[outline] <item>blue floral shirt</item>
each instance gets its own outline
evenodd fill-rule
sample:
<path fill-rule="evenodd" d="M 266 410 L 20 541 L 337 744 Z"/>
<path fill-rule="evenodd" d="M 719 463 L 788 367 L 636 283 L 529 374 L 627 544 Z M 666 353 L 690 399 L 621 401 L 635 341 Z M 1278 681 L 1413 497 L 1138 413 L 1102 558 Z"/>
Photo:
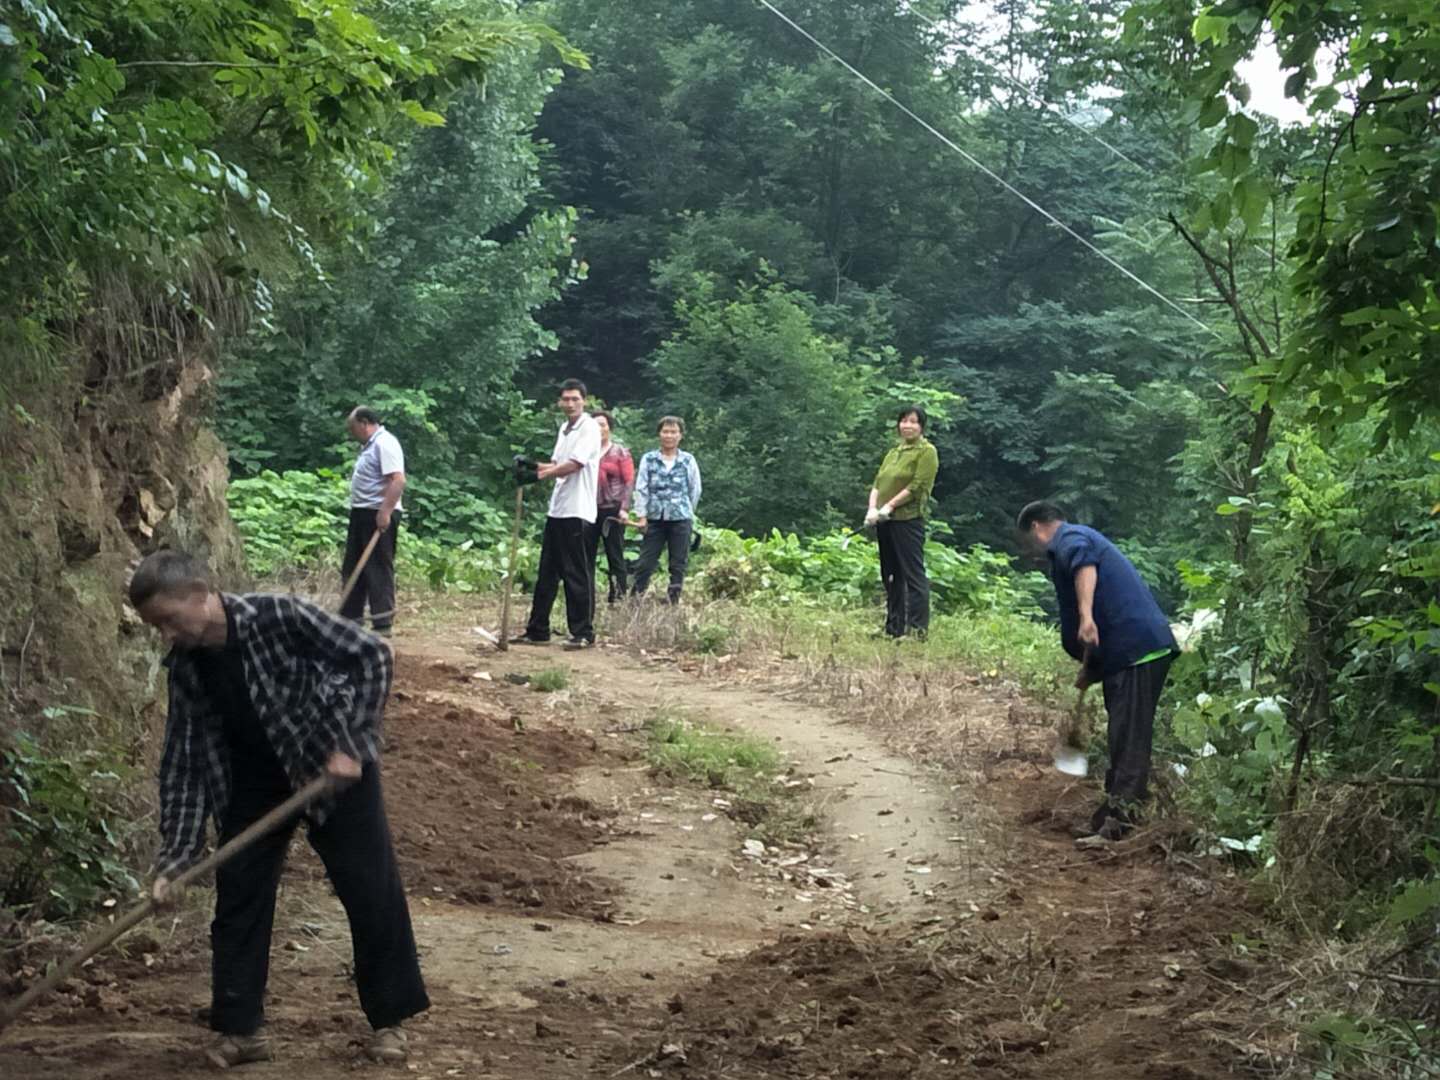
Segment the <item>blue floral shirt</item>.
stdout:
<path fill-rule="evenodd" d="M 659 450 L 651 450 L 644 454 L 637 469 L 633 499 L 634 511 L 650 520 L 693 520 L 695 507 L 698 503 L 702 488 L 700 471 L 694 456 L 683 450 L 678 450 L 676 460 L 668 469 Z"/>

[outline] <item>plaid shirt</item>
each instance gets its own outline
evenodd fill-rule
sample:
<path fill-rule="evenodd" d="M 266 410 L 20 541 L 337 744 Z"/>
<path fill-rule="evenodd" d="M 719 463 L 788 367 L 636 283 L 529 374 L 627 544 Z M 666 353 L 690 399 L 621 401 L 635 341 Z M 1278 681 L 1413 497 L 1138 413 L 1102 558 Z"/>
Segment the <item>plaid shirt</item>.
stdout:
<path fill-rule="evenodd" d="M 322 771 L 330 755 L 338 750 L 364 764 L 378 759 L 383 709 L 391 684 L 393 659 L 383 640 L 303 599 L 286 595 L 258 594 L 221 596 L 231 617 L 252 705 L 291 785 L 297 789 Z M 189 652 L 174 648 L 164 662 L 169 672 L 169 708 L 159 779 L 161 847 L 156 861 L 155 874 L 170 878 L 198 860 L 206 847 L 206 821 L 211 815 L 222 827 L 231 790 L 230 756 L 220 716 Z M 307 816 L 318 825 L 330 813 L 330 803 L 315 803 Z"/>

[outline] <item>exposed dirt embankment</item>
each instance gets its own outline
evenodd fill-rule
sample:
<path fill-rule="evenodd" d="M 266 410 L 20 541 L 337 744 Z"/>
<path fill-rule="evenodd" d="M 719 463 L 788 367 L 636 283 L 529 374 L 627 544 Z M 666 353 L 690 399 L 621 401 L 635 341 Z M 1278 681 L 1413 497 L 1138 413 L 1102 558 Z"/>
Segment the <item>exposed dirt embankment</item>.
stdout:
<path fill-rule="evenodd" d="M 141 634 L 121 602 L 130 567 L 144 552 L 178 544 L 212 559 L 223 580 L 235 580 L 241 566 L 241 550 L 225 506 L 227 479 L 225 449 L 200 420 L 208 398 L 209 367 L 198 361 L 169 363 L 118 383 L 99 384 L 78 370 L 35 393 L 36 400 L 15 403 L 0 423 L 6 447 L 6 467 L 0 474 L 0 646 L 3 650 L 7 713 L 23 713 L 48 686 L 47 703 L 94 706 L 107 713 L 134 708 L 137 676 L 146 677 L 153 661 L 155 643 Z"/>
<path fill-rule="evenodd" d="M 5 447 L 0 477 L 0 752 L 14 744 L 20 732 L 34 739 L 43 758 L 74 763 L 79 789 L 108 805 L 76 809 L 70 820 L 78 831 L 101 815 L 113 821 L 148 822 L 164 709 L 158 643 L 123 603 L 124 588 L 136 560 L 162 546 L 181 546 L 211 560 L 224 584 L 239 583 L 241 548 L 226 508 L 227 464 L 225 449 L 203 423 L 211 370 L 197 359 L 150 362 L 119 378 L 80 363 L 18 399 L 0 395 L 0 443 Z M 153 829 L 143 825 L 127 841 L 123 859 L 137 865 L 146 861 Z M 17 854 L 8 838 L 0 838 L 0 883 L 11 880 Z M 109 785 L 103 796 L 88 779 L 91 767 L 135 777 Z M 39 890 L 0 891 L 0 902 L 22 903 L 44 897 L 45 881 Z M 0 809 L 17 794 L 11 785 L 0 784 Z M 50 862 L 54 852 L 31 851 L 31 861 Z M 0 940 L 7 938 L 6 913 L 0 908 Z"/>

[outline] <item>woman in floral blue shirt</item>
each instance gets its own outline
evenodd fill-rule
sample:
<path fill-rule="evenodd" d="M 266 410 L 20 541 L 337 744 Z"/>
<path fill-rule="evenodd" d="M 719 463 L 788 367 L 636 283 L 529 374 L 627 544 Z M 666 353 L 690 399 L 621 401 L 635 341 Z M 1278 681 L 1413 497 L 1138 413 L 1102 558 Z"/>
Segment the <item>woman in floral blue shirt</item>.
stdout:
<path fill-rule="evenodd" d="M 676 416 L 662 417 L 657 427 L 660 448 L 645 453 L 637 467 L 633 503 L 638 515 L 634 523 L 645 532 L 636 572 L 634 595 L 645 591 L 657 567 L 662 550 L 668 549 L 669 584 L 666 599 L 677 604 L 683 587 L 693 529 L 695 507 L 701 495 L 701 475 L 694 456 L 678 448 L 684 433 L 684 422 Z"/>

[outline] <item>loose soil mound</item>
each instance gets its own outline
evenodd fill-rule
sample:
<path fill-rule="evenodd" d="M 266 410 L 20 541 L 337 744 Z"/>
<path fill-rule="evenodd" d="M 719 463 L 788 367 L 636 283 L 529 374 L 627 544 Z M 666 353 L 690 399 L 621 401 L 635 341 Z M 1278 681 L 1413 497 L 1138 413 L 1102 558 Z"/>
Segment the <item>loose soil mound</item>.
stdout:
<path fill-rule="evenodd" d="M 581 798 L 556 794 L 567 786 L 556 776 L 601 759 L 605 753 L 592 738 L 559 728 L 517 724 L 508 710 L 479 711 L 454 701 L 470 679 L 454 665 L 401 656 L 397 662 L 396 693 L 387 711 L 385 773 L 387 806 L 404 878 L 412 893 L 466 903 L 599 917 L 608 912 L 610 890 L 563 860 L 611 839 L 611 814 Z"/>
<path fill-rule="evenodd" d="M 948 905 L 918 925 L 818 936 L 787 936 L 775 945 L 727 963 L 708 982 L 691 987 L 629 1048 L 635 1061 L 651 1046 L 660 1065 L 664 1046 L 683 1048 L 690 1078 L 730 1076 L 908 1078 L 959 1075 L 989 1077 L 1105 1077 L 1109 1080 L 1186 1080 L 1233 1075 L 1238 1064 L 1264 1076 L 1267 1054 L 1248 1020 L 1254 1002 L 1245 985 L 1262 975 L 1255 959 L 1237 956 L 1230 935 L 1252 932 L 1257 920 L 1213 881 L 1166 864 L 1164 851 L 1145 835 L 1100 857 L 1076 853 L 1057 823 L 1087 810 L 1055 780 L 1010 777 L 992 786 L 1014 831 L 1011 868 L 998 876 L 991 900 Z"/>

